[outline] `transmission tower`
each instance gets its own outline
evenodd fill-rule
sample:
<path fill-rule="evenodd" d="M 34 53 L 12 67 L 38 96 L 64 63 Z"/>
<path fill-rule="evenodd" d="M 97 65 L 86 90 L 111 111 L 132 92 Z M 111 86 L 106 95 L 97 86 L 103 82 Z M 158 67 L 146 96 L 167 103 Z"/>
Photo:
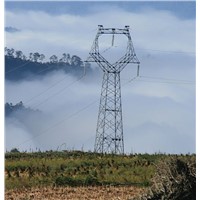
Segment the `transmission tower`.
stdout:
<path fill-rule="evenodd" d="M 107 153 L 124 154 L 123 124 L 122 119 L 122 110 L 121 93 L 120 76 L 120 72 L 124 69 L 127 64 L 131 63 L 138 64 L 138 71 L 139 69 L 139 61 L 135 53 L 129 30 L 129 26 L 125 26 L 123 29 L 115 28 L 105 28 L 101 25 L 98 25 L 98 30 L 89 55 L 88 62 L 96 62 L 103 71 L 104 72 L 101 93 L 97 125 L 96 131 L 96 135 L 94 151 L 101 153 Z M 119 34 L 123 35 L 128 38 L 127 45 L 125 54 L 117 62 L 111 63 L 104 57 L 102 55 L 99 50 L 99 37 L 105 34 L 110 34 L 112 37 L 112 47 L 114 43 L 114 37 Z"/>

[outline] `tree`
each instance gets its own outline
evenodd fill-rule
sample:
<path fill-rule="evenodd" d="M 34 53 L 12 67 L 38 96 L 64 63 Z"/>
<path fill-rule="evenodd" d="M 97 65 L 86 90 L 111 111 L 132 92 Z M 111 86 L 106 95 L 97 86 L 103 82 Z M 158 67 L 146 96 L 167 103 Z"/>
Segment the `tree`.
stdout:
<path fill-rule="evenodd" d="M 62 55 L 64 56 L 59 60 L 59 62 L 63 62 L 69 64 L 70 64 L 70 54 L 63 53 Z"/>
<path fill-rule="evenodd" d="M 36 53 L 33 53 L 33 61 L 36 62 L 37 62 L 40 57 L 40 54 L 38 52 L 34 52 Z"/>
<path fill-rule="evenodd" d="M 14 57 L 14 54 L 15 50 L 13 48 L 9 49 L 7 48 L 6 50 L 7 54 L 5 54 L 9 57 Z"/>
<path fill-rule="evenodd" d="M 5 116 L 8 116 L 11 112 L 12 114 L 13 108 L 12 103 L 8 104 L 10 103 L 6 103 L 5 106 Z"/>
<path fill-rule="evenodd" d="M 73 55 L 71 59 L 71 65 L 76 66 L 82 66 L 83 64 L 83 63 L 80 57 L 79 57 L 75 55 Z"/>
<path fill-rule="evenodd" d="M 29 60 L 32 61 L 33 59 L 33 53 L 29 53 Z"/>
<path fill-rule="evenodd" d="M 52 55 L 49 59 L 50 59 L 50 63 L 58 63 L 58 57 L 56 55 Z"/>
<path fill-rule="evenodd" d="M 28 58 L 24 55 L 22 55 L 22 60 L 26 60 Z"/>
<path fill-rule="evenodd" d="M 66 53 L 61 54 L 64 56 L 60 59 L 59 58 L 59 62 L 64 62 L 65 64 L 67 55 Z"/>
<path fill-rule="evenodd" d="M 15 51 L 16 58 L 21 58 L 21 60 L 23 55 L 22 51 L 18 50 L 19 51 Z"/>
<path fill-rule="evenodd" d="M 66 61 L 69 65 L 71 61 L 70 54 L 67 54 L 66 57 Z"/>
<path fill-rule="evenodd" d="M 42 62 L 45 58 L 45 55 L 44 54 L 40 54 L 39 60 Z"/>
<path fill-rule="evenodd" d="M 7 54 L 7 52 L 8 48 L 6 46 L 4 49 L 5 53 L 6 56 Z"/>

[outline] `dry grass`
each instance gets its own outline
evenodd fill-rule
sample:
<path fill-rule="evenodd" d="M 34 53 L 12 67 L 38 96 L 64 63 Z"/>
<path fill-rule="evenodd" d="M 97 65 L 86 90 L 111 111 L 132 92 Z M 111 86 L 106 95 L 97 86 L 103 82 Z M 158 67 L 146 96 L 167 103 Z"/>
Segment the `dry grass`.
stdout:
<path fill-rule="evenodd" d="M 129 186 L 124 187 L 120 186 L 116 187 L 112 186 L 99 186 L 94 187 L 90 186 L 92 187 L 44 187 L 40 188 L 20 189 L 10 190 L 5 193 L 5 200 L 30 200 L 34 199 L 35 200 L 59 200 L 63 199 L 72 200 L 122 200 L 127 200 L 137 195 L 143 191 L 143 189 L 137 187 Z"/>

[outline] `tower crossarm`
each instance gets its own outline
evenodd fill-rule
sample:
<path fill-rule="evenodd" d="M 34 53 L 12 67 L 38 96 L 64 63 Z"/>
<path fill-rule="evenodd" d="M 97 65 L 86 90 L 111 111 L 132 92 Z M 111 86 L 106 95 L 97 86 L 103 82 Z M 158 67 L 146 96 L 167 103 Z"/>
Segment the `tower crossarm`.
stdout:
<path fill-rule="evenodd" d="M 136 64 L 140 64 L 140 63 L 137 57 L 136 56 L 136 55 L 130 53 L 126 53 L 123 57 L 121 57 L 118 61 L 113 64 L 117 70 L 121 72 L 123 70 L 127 64 L 132 63 Z"/>
<path fill-rule="evenodd" d="M 135 53 L 129 30 L 129 26 L 125 26 L 123 29 L 117 28 L 104 28 L 103 25 L 99 25 L 98 28 L 97 34 L 94 41 L 90 52 L 88 57 L 87 62 L 95 62 L 100 66 L 102 70 L 110 73 L 120 72 L 124 69 L 126 65 L 130 63 L 139 64 L 139 61 Z M 114 36 L 116 34 L 124 34 L 128 39 L 126 51 L 125 55 L 120 58 L 119 60 L 112 64 L 105 58 L 100 54 L 99 49 L 99 37 L 104 34 L 110 34 Z M 112 44 L 113 46 L 113 42 L 112 40 Z"/>
<path fill-rule="evenodd" d="M 109 71 L 107 72 L 115 70 L 115 67 L 110 63 L 98 52 L 90 52 L 89 55 L 94 59 L 91 61 L 98 63 L 98 64 L 101 68 L 103 71 Z"/>
<path fill-rule="evenodd" d="M 103 25 L 98 25 L 98 32 L 99 36 L 101 34 L 120 34 L 129 35 L 129 26 L 124 26 L 126 27 L 122 29 L 118 28 L 104 28 Z"/>

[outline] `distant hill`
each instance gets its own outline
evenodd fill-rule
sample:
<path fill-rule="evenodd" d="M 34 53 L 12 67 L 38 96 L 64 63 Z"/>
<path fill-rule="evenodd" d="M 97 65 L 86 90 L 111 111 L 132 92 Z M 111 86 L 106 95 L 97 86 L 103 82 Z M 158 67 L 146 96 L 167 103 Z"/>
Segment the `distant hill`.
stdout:
<path fill-rule="evenodd" d="M 44 61 L 45 57 L 45 55 L 37 52 L 33 53 L 30 53 L 28 58 L 22 53 L 24 52 L 17 50 L 16 52 L 13 48 L 11 49 L 5 48 L 5 78 L 8 80 L 16 81 L 24 79 L 29 79 L 27 80 L 39 78 L 48 74 L 48 73 L 56 71 L 61 70 L 65 73 L 75 76 L 81 76 L 84 72 L 84 63 L 80 57 L 76 55 L 70 56 L 70 54 L 63 53 L 62 57 L 58 58 L 56 55 L 52 55 L 49 59 L 49 61 Z M 92 71 L 89 63 L 86 66 L 86 70 L 87 72 L 91 72 Z"/>
<path fill-rule="evenodd" d="M 14 27 L 10 26 L 9 27 L 5 27 L 5 31 L 8 32 L 13 33 L 21 31 L 20 30 Z"/>
<path fill-rule="evenodd" d="M 6 103 L 5 106 L 5 117 L 13 116 L 17 116 L 20 114 L 18 113 L 29 114 L 34 114 L 32 113 L 36 114 L 39 113 L 37 114 L 42 113 L 38 110 L 34 110 L 30 108 L 26 108 L 23 103 L 22 101 L 14 105 L 11 103 Z"/>

